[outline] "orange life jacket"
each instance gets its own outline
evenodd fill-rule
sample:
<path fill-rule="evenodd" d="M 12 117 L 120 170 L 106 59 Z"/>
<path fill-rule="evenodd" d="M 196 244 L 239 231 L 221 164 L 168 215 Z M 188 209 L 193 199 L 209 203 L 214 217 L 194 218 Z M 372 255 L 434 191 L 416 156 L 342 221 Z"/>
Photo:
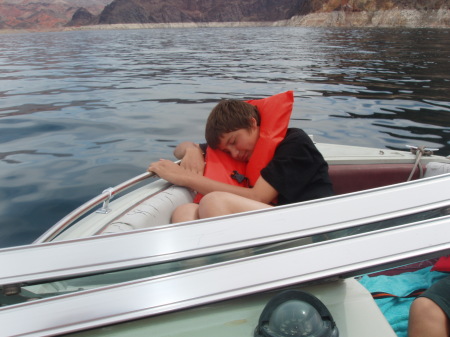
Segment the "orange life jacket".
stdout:
<path fill-rule="evenodd" d="M 267 98 L 247 101 L 258 108 L 260 114 L 261 120 L 260 124 L 259 137 L 252 154 L 248 162 L 237 161 L 228 154 L 218 149 L 207 148 L 205 160 L 206 164 L 204 172 L 204 176 L 214 180 L 234 185 L 245 187 L 252 187 L 260 176 L 260 172 L 270 161 L 273 157 L 276 149 L 279 144 L 284 138 L 286 134 L 294 102 L 293 91 L 288 91 Z M 194 202 L 198 203 L 203 196 L 199 192 L 195 197 Z"/>

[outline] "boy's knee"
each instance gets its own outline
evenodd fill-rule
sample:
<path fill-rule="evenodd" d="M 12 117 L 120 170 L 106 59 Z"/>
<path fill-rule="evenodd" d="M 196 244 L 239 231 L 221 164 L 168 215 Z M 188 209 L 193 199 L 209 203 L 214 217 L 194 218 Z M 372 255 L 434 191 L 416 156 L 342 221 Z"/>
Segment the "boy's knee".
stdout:
<path fill-rule="evenodd" d="M 205 195 L 201 200 L 199 204 L 200 207 L 208 205 L 208 206 L 211 205 L 217 204 L 222 202 L 228 193 L 224 192 L 214 191 L 216 192 L 211 192 Z"/>
<path fill-rule="evenodd" d="M 226 192 L 215 191 L 210 193 L 209 193 L 203 197 L 199 204 L 200 207 L 221 207 L 225 204 L 229 202 L 232 202 L 236 195 Z"/>
<path fill-rule="evenodd" d="M 225 214 L 227 214 L 224 208 L 226 208 L 227 202 L 232 195 L 232 194 L 225 192 L 219 192 L 218 191 L 209 193 L 202 198 L 199 204 L 199 218 L 207 218 Z"/>
<path fill-rule="evenodd" d="M 171 223 L 176 223 L 195 220 L 198 219 L 198 205 L 193 203 L 187 203 L 189 204 L 184 204 L 177 207 L 173 212 L 171 218 Z"/>

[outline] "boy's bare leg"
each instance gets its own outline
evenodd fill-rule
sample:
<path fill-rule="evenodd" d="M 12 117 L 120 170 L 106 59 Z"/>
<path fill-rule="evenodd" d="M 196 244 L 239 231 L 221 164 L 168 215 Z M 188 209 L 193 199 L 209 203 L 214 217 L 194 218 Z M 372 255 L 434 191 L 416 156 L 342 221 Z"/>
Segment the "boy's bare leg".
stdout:
<path fill-rule="evenodd" d="M 250 199 L 226 192 L 211 192 L 203 197 L 199 205 L 198 212 L 199 218 L 206 218 L 218 216 L 238 213 L 247 211 L 263 209 L 273 207 L 267 204 Z"/>
<path fill-rule="evenodd" d="M 411 306 L 408 330 L 408 337 L 446 337 L 450 336 L 449 323 L 447 316 L 441 308 L 433 301 L 425 297 L 420 297 L 415 300 Z"/>
<path fill-rule="evenodd" d="M 199 210 L 199 205 L 195 203 L 187 203 L 189 204 L 184 204 L 177 207 L 172 214 L 171 221 L 172 223 L 176 223 L 195 220 L 199 219 L 198 208 Z"/>

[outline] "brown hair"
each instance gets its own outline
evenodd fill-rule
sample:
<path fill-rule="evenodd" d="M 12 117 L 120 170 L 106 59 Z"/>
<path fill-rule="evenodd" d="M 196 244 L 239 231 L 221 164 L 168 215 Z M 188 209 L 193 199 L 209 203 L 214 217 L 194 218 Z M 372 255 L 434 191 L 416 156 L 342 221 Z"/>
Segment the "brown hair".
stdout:
<path fill-rule="evenodd" d="M 216 105 L 212 110 L 207 120 L 205 130 L 205 138 L 208 144 L 211 148 L 216 149 L 220 143 L 220 139 L 223 134 L 244 128 L 249 130 L 252 126 L 251 122 L 251 118 L 255 118 L 259 127 L 260 123 L 260 115 L 257 107 L 246 102 L 238 100 L 223 100 Z"/>

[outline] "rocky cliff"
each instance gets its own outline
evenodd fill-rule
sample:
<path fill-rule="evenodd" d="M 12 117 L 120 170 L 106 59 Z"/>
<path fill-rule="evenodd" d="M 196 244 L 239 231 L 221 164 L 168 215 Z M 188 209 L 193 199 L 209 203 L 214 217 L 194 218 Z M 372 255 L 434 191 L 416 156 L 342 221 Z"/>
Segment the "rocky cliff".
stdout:
<path fill-rule="evenodd" d="M 83 7 L 77 9 L 77 11 L 73 14 L 72 19 L 65 25 L 68 26 L 80 26 L 93 25 L 98 24 L 98 16 L 97 16 L 93 14 Z"/>
<path fill-rule="evenodd" d="M 289 20 L 284 22 L 278 22 L 277 25 L 305 26 L 322 26 L 364 27 L 428 27 L 439 28 L 450 27 L 450 4 L 448 0 L 378 0 L 374 1 L 370 0 L 311 0 L 311 13 L 296 15 Z"/>
<path fill-rule="evenodd" d="M 65 25 L 73 27 L 92 25 L 96 27 L 108 25 L 150 25 L 180 26 L 237 25 L 261 25 L 262 23 L 276 25 L 333 26 L 398 26 L 421 27 L 450 27 L 449 0 L 0 0 L 0 29 L 60 29 Z"/>
<path fill-rule="evenodd" d="M 450 26 L 449 9 L 449 0 L 114 0 L 96 17 L 92 16 L 88 19 L 85 11 L 79 13 L 69 22 L 68 26 L 91 24 L 180 24 L 233 22 L 231 23 L 254 22 L 272 22 L 276 25 L 354 26 L 428 26 L 445 27 Z M 439 20 L 436 24 L 432 20 Z"/>
<path fill-rule="evenodd" d="M 319 27 L 396 27 L 419 28 L 450 28 L 450 9 L 441 9 L 437 10 L 433 9 L 428 10 L 406 9 L 391 9 L 389 10 L 379 10 L 352 12 L 344 11 L 322 12 L 317 12 L 304 15 L 295 16 L 288 20 L 275 22 L 273 26 L 296 26 Z"/>
<path fill-rule="evenodd" d="M 307 8 L 310 0 L 115 0 L 107 6 L 98 17 L 97 24 L 137 23 L 167 23 L 190 22 L 240 22 L 247 21 L 251 22 L 258 21 L 274 21 L 288 19 L 295 15 L 308 12 Z M 78 18 L 74 17 L 68 25 L 70 26 L 83 24 Z"/>
<path fill-rule="evenodd" d="M 98 15 L 111 0 L 0 0 L 0 29 L 42 29 L 57 28 L 61 27 L 71 20 L 74 14 L 81 5 L 94 15 Z"/>
<path fill-rule="evenodd" d="M 362 11 L 383 11 L 396 9 L 399 10 L 409 10 L 409 9 L 422 11 L 429 10 L 436 10 L 443 7 L 448 8 L 449 4 L 448 0 L 310 0 L 311 4 L 311 8 L 313 12 L 328 12 L 340 10 L 357 12 Z"/>

